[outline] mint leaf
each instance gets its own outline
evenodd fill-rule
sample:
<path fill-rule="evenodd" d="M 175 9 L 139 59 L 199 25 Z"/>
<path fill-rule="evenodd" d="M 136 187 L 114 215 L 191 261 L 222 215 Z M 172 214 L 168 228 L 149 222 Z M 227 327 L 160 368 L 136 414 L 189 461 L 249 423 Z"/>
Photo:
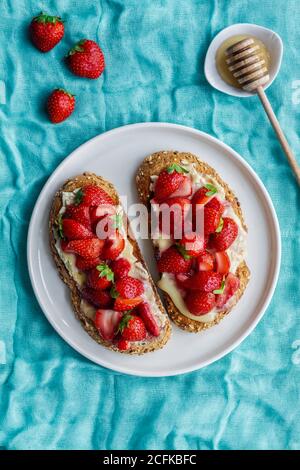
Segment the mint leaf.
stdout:
<path fill-rule="evenodd" d="M 96 268 L 99 272 L 99 277 L 104 277 L 109 281 L 114 281 L 114 274 L 113 272 L 106 263 L 101 263 L 101 264 L 96 266 Z"/>
<path fill-rule="evenodd" d="M 114 285 L 110 290 L 110 294 L 113 299 L 117 299 L 115 298 L 119 297 L 119 294 Z"/>
<path fill-rule="evenodd" d="M 131 311 L 126 311 L 123 316 L 119 324 L 117 333 L 116 334 L 120 332 L 121 334 L 126 327 L 127 327 L 128 323 L 132 317 L 130 314 Z"/>
<path fill-rule="evenodd" d="M 212 292 L 215 294 L 223 294 L 225 287 L 225 281 L 223 280 L 221 284 L 221 285 L 220 289 L 217 289 Z"/>
<path fill-rule="evenodd" d="M 211 196 L 217 193 L 217 188 L 211 184 L 208 183 L 204 185 L 205 188 L 209 190 L 205 195 L 207 196 Z"/>
<path fill-rule="evenodd" d="M 62 219 L 62 214 L 59 214 L 57 218 L 55 223 L 57 227 L 58 233 L 60 238 L 62 239 L 66 238 L 64 236 L 63 230 Z"/>
<path fill-rule="evenodd" d="M 216 230 L 215 231 L 216 233 L 220 233 L 222 231 L 224 223 L 224 221 L 221 216 L 219 223 L 219 224 Z"/>
<path fill-rule="evenodd" d="M 80 189 L 76 192 L 75 197 L 74 204 L 77 205 L 79 205 L 82 201 L 83 197 L 83 193 L 82 189 Z"/>
<path fill-rule="evenodd" d="M 112 216 L 113 224 L 113 228 L 116 229 L 121 229 L 121 228 L 123 224 L 123 218 L 122 214 L 116 214 Z"/>
<path fill-rule="evenodd" d="M 176 247 L 179 252 L 183 257 L 186 260 L 190 259 L 191 257 L 187 252 L 187 251 L 182 245 L 178 244 L 176 244 Z"/>
<path fill-rule="evenodd" d="M 170 174 L 174 172 L 175 170 L 178 173 L 190 173 L 185 168 L 176 163 L 175 163 L 167 167 L 167 172 Z"/>

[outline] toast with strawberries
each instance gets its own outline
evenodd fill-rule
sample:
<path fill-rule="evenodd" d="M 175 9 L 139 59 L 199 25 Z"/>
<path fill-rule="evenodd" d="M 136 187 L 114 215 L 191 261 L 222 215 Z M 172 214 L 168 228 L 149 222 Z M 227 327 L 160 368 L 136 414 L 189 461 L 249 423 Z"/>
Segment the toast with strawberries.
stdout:
<path fill-rule="evenodd" d="M 169 339 L 171 330 L 170 323 L 139 249 L 138 245 L 131 232 L 126 230 L 128 220 L 119 201 L 119 197 L 113 185 L 101 177 L 91 173 L 85 173 L 67 181 L 55 195 L 50 212 L 49 225 L 50 249 L 61 279 L 70 289 L 71 301 L 76 314 L 83 327 L 94 340 L 111 350 L 129 354 L 142 354 L 162 348 Z"/>
<path fill-rule="evenodd" d="M 167 311 L 170 318 L 182 329 L 191 332 L 199 332 L 219 323 L 234 307 L 244 292 L 250 277 L 250 272 L 245 260 L 247 231 L 240 205 L 232 190 L 220 177 L 214 169 L 191 153 L 172 151 L 160 151 L 147 157 L 137 171 L 136 184 L 140 199 L 156 217 L 149 224 L 158 270 L 161 276 L 158 285 L 163 292 Z"/>

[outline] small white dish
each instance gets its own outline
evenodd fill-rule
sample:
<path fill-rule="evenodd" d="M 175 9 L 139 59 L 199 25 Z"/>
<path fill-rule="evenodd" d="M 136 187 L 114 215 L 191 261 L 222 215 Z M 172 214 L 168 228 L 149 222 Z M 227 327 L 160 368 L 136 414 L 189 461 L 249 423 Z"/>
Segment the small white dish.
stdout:
<path fill-rule="evenodd" d="M 261 40 L 265 45 L 269 52 L 271 57 L 269 74 L 270 76 L 270 82 L 263 88 L 267 89 L 275 79 L 280 69 L 283 52 L 283 44 L 279 35 L 273 31 L 267 28 L 258 25 L 245 23 L 238 23 L 224 29 L 215 36 L 208 49 L 205 60 L 204 67 L 204 71 L 207 81 L 215 88 L 224 93 L 234 96 L 243 98 L 252 96 L 256 96 L 256 94 L 247 92 L 243 90 L 233 87 L 224 81 L 217 70 L 215 57 L 217 51 L 223 42 L 229 38 L 236 35 L 247 35 L 254 36 Z"/>
<path fill-rule="evenodd" d="M 165 123 L 141 123 L 122 127 L 99 135 L 82 145 L 60 164 L 48 180 L 40 194 L 33 211 L 28 232 L 27 251 L 29 272 L 33 288 L 40 305 L 49 321 L 63 339 L 77 351 L 96 363 L 119 372 L 141 376 L 168 376 L 193 371 L 214 362 L 232 350 L 251 332 L 263 315 L 272 297 L 277 281 L 280 263 L 281 249 L 279 226 L 272 202 L 262 182 L 243 158 L 221 141 L 203 132 L 183 126 Z M 48 215 L 55 192 L 61 187 L 65 180 L 85 171 L 90 171 L 102 176 L 113 182 L 119 194 L 128 196 L 128 205 L 138 201 L 134 180 L 137 169 L 145 156 L 163 149 L 175 149 L 194 153 L 216 169 L 233 190 L 240 201 L 248 228 L 248 256 L 247 263 L 251 272 L 250 282 L 243 296 L 231 313 L 218 325 L 202 332 L 198 335 L 185 332 L 174 325 L 171 339 L 163 349 L 141 356 L 131 356 L 117 353 L 100 346 L 86 333 L 75 316 L 71 305 L 69 291 L 60 279 L 49 249 L 48 228 Z M 150 239 L 139 243 L 149 267 L 155 278 L 156 270 Z"/>

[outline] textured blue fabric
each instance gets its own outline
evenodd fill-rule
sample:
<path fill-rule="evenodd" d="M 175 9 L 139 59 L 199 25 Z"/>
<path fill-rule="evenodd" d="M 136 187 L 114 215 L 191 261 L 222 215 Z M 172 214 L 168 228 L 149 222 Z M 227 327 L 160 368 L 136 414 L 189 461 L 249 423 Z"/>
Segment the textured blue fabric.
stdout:
<path fill-rule="evenodd" d="M 299 37 L 300 6 L 298 0 L 252 0 L 240 2 L 236 0 L 52 0 L 33 2 L 27 0 L 2 0 L 0 22 L 0 150 L 1 160 L 0 183 L 1 238 L 0 246 L 0 447 L 8 449 L 176 449 L 300 449 L 300 414 L 299 381 L 300 377 L 299 266 L 299 193 L 274 135 L 257 100 L 239 100 L 212 90 L 206 82 L 203 73 L 203 61 L 208 44 L 215 34 L 224 27 L 236 22 L 253 22 L 275 29 L 284 39 L 285 51 L 281 72 L 267 93 L 295 151 L 299 155 L 299 92 L 292 87 L 299 87 Z M 218 362 L 200 371 L 173 378 L 147 379 L 125 376 L 98 367 L 75 352 L 57 335 L 40 310 L 30 285 L 26 261 L 26 235 L 32 208 L 45 181 L 58 164 L 81 143 L 100 133 L 121 125 L 144 121 L 167 121 L 188 125 L 211 133 L 236 149 L 252 166 L 264 182 L 273 200 L 281 225 L 283 248 L 282 268 L 278 286 L 270 307 L 260 324 L 241 346 Z M 75 78 L 61 60 L 71 45 L 84 36 L 99 41 L 105 53 L 107 67 L 102 79 L 91 81 Z M 60 44 L 48 54 L 41 54 L 28 42 L 27 25 L 39 10 L 61 15 L 66 21 L 66 34 Z M 51 89 L 60 85 L 76 94 L 77 107 L 73 116 L 57 127 L 49 123 L 43 109 L 45 98 Z"/>

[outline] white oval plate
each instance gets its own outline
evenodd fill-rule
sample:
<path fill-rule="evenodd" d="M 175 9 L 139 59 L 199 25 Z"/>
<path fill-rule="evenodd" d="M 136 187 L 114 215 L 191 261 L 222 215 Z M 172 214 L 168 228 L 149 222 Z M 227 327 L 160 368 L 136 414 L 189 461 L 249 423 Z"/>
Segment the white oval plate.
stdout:
<path fill-rule="evenodd" d="M 279 228 L 276 214 L 269 196 L 264 186 L 252 169 L 238 154 L 225 144 L 205 133 L 187 127 L 165 123 L 143 123 L 121 127 L 98 136 L 82 145 L 60 164 L 45 185 L 35 205 L 29 228 L 27 249 L 29 272 L 35 294 L 44 313 L 57 332 L 77 351 L 96 363 L 119 372 L 142 376 L 166 376 L 180 374 L 201 368 L 217 360 L 235 348 L 253 329 L 261 318 L 270 301 L 276 285 L 279 270 L 281 249 Z M 65 180 L 85 171 L 91 171 L 103 176 L 114 183 L 120 195 L 128 195 L 129 203 L 138 201 L 134 183 L 135 173 L 143 158 L 149 154 L 164 149 L 173 149 L 192 152 L 214 167 L 235 192 L 241 204 L 249 230 L 248 243 L 248 264 L 251 270 L 251 280 L 242 299 L 230 314 L 218 325 L 198 335 L 187 333 L 173 326 L 173 336 L 164 349 L 138 357 L 119 354 L 108 350 L 97 344 L 83 329 L 75 317 L 71 306 L 68 289 L 60 279 L 50 253 L 47 229 L 49 209 L 55 192 L 61 187 Z M 147 240 L 139 243 L 151 270 L 155 274 L 155 268 L 151 254 L 151 242 Z"/>

